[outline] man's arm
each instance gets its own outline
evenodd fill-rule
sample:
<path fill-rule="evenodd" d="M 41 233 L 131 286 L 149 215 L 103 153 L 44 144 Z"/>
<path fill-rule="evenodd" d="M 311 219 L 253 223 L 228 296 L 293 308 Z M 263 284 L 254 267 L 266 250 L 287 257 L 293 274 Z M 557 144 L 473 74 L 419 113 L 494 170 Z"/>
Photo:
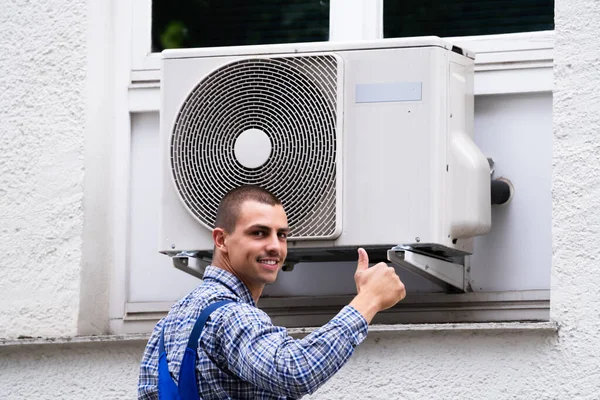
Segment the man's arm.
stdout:
<path fill-rule="evenodd" d="M 224 319 L 220 322 L 215 320 L 219 325 L 217 347 L 220 359 L 225 359 L 229 370 L 238 377 L 260 388 L 281 396 L 297 398 L 313 392 L 341 368 L 351 355 L 355 347 L 367 336 L 367 321 L 352 307 L 347 306 L 327 324 L 300 340 L 290 337 L 285 328 L 274 326 L 264 312 L 249 305 L 237 303 L 227 307 Z"/>
<path fill-rule="evenodd" d="M 360 248 L 358 265 L 355 277 L 358 293 L 354 300 L 328 323 L 300 340 L 292 339 L 284 328 L 273 326 L 268 316 L 262 311 L 251 306 L 243 304 L 228 305 L 222 321 L 215 321 L 219 326 L 217 335 L 219 358 L 227 360 L 227 368 L 239 377 L 261 388 L 280 395 L 292 397 L 301 397 L 316 390 L 341 368 L 353 353 L 355 347 L 366 337 L 369 323 L 377 312 L 393 306 L 405 296 L 404 286 L 393 269 L 382 263 L 368 269 L 368 256 L 364 250 Z"/>

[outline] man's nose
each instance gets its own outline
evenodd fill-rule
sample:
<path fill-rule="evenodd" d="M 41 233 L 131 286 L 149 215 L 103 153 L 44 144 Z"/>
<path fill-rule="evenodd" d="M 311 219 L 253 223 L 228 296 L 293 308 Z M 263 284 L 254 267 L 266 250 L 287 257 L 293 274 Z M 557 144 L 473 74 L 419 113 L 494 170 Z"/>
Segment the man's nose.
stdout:
<path fill-rule="evenodd" d="M 270 235 L 267 245 L 267 251 L 270 253 L 275 253 L 279 254 L 281 247 L 281 243 L 276 233 L 272 235 Z"/>

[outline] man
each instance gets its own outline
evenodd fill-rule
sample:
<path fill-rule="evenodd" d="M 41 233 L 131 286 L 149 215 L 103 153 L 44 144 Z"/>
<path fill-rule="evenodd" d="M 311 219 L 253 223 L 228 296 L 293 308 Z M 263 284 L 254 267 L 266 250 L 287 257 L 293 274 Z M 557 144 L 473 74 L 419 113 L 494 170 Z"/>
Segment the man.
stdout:
<path fill-rule="evenodd" d="M 369 324 L 377 312 L 389 308 L 405 297 L 404 286 L 393 269 L 382 262 L 369 269 L 367 252 L 363 249 L 358 250 L 358 264 L 355 276 L 358 295 L 328 323 L 302 339 L 297 340 L 290 337 L 284 328 L 274 326 L 268 316 L 256 306 L 266 284 L 274 282 L 287 254 L 287 236 L 289 232 L 286 214 L 280 201 L 268 191 L 256 186 L 242 186 L 231 191 L 221 200 L 212 234 L 215 247 L 212 265 L 207 268 L 201 285 L 173 306 L 168 315 L 157 324 L 147 345 L 141 366 L 138 393 L 139 399 L 157 399 L 158 343 L 163 331 L 169 373 L 177 380 L 182 359 L 191 330 L 202 310 L 210 304 L 224 300 L 234 300 L 215 310 L 206 323 L 198 341 L 196 376 L 200 399 L 274 399 L 299 398 L 316 390 L 342 367 L 366 336 Z"/>

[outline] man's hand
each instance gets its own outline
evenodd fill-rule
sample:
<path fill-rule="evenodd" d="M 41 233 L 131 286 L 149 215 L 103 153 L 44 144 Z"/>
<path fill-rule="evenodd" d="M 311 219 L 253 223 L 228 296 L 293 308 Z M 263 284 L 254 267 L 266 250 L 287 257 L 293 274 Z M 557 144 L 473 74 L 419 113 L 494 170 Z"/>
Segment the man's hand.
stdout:
<path fill-rule="evenodd" d="M 406 295 L 405 287 L 393 268 L 382 262 L 381 262 L 370 268 L 368 267 L 369 260 L 365 249 L 359 248 L 358 251 L 359 256 L 355 279 L 358 294 L 350 304 L 365 317 L 369 324 L 377 312 L 390 308 L 403 299 Z"/>

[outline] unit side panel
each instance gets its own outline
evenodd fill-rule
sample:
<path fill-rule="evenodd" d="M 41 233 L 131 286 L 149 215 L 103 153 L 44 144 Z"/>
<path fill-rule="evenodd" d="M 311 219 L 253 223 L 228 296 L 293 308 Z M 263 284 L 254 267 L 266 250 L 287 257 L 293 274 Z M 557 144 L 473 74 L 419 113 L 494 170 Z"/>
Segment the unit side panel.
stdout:
<path fill-rule="evenodd" d="M 417 48 L 413 49 L 397 49 L 343 52 L 346 82 L 345 87 L 345 120 L 344 144 L 345 148 L 344 181 L 344 223 L 343 232 L 337 244 L 342 246 L 387 243 L 407 243 L 430 240 L 434 231 L 431 218 L 432 197 L 431 192 L 431 162 L 432 150 L 436 143 L 432 136 L 439 127 L 431 122 L 440 119 L 441 93 L 436 89 L 440 83 L 432 76 L 431 63 L 436 61 L 433 48 Z M 401 92 L 412 85 L 420 87 L 420 97 Z M 390 100 L 389 92 L 395 88 L 398 94 Z M 364 96 L 364 90 L 372 91 L 368 96 Z"/>

